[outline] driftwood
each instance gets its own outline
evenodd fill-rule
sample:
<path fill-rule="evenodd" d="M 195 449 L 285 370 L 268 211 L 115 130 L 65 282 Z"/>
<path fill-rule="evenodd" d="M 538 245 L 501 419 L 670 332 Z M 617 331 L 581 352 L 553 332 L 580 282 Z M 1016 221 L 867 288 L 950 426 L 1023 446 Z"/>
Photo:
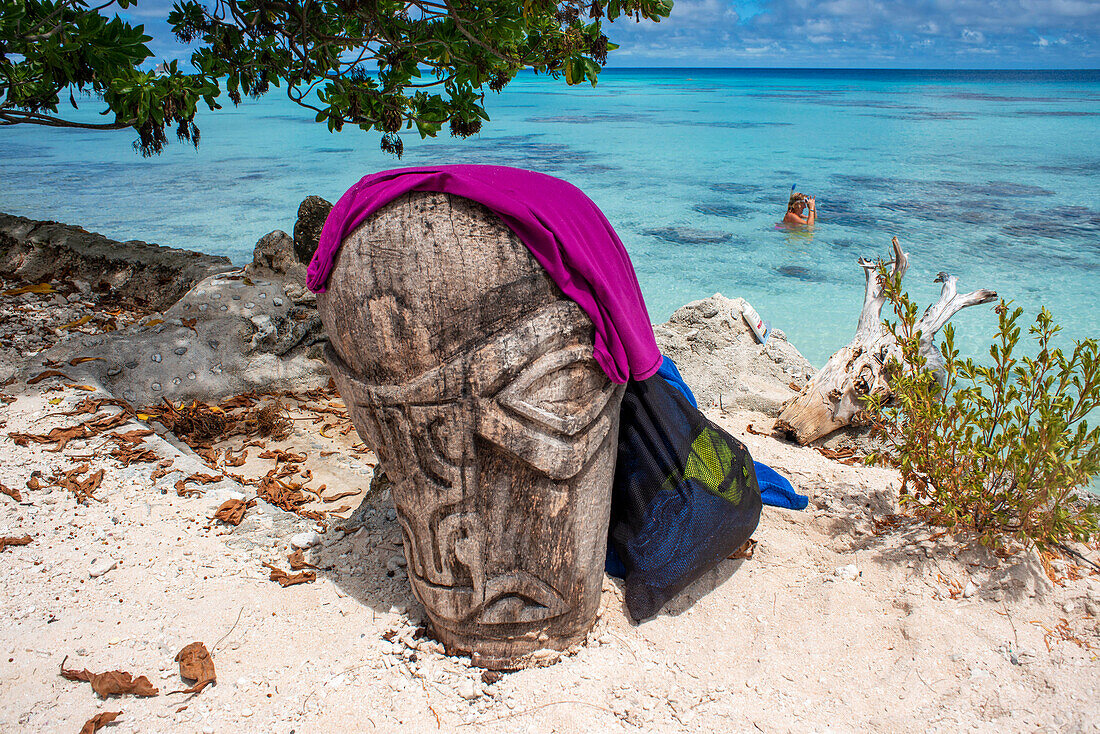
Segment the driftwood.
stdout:
<path fill-rule="evenodd" d="M 775 430 L 805 445 L 846 426 L 866 424 L 867 420 L 860 397 L 868 395 L 889 396 L 890 392 L 884 367 L 893 359 L 900 359 L 900 347 L 883 324 L 881 310 L 886 301 L 878 271 L 878 262 L 861 258 L 858 263 L 865 271 L 866 283 L 865 298 L 854 338 L 849 344 L 831 356 L 822 369 L 818 371 L 797 396 L 786 404 L 776 422 Z M 942 382 L 943 378 L 943 361 L 933 338 L 955 313 L 966 307 L 989 302 L 997 298 L 995 291 L 983 289 L 960 295 L 957 291 L 957 278 L 941 272 L 935 281 L 944 283 L 939 298 L 923 314 L 916 326 L 921 333 L 920 351 Z M 894 237 L 892 241 L 894 259 L 890 263 L 892 276 L 902 277 L 908 268 L 908 257 Z"/>
<path fill-rule="evenodd" d="M 434 634 L 451 653 L 470 654 L 475 664 L 491 668 L 514 668 L 543 661 L 542 648 L 563 649 L 583 639 L 595 620 L 601 593 L 622 386 L 611 383 L 592 357 L 594 329 L 577 304 L 565 298 L 515 235 L 490 210 L 468 200 L 437 193 L 413 192 L 390 203 L 345 239 L 317 308 L 331 341 L 326 357 L 359 434 L 378 454 L 388 478 L 402 531 L 412 590 L 426 608 Z"/>

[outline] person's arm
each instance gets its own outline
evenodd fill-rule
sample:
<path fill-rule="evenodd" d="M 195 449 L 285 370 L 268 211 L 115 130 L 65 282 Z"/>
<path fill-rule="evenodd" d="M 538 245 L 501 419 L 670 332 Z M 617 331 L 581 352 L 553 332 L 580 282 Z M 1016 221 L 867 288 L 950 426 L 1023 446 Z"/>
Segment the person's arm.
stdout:
<path fill-rule="evenodd" d="M 805 222 L 807 226 L 813 226 L 816 221 L 816 202 L 814 197 L 808 197 L 808 213 Z"/>
<path fill-rule="evenodd" d="M 805 225 L 807 224 L 807 220 L 794 212 L 788 211 L 784 217 L 783 222 L 788 224 Z"/>

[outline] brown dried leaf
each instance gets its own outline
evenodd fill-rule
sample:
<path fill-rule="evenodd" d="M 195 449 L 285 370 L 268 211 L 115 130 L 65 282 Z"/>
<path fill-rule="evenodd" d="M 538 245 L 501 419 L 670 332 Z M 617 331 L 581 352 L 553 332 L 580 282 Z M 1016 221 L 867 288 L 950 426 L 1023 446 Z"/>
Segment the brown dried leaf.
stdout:
<path fill-rule="evenodd" d="M 298 549 L 288 555 L 288 561 L 292 571 L 299 571 L 303 569 L 317 569 L 317 566 L 306 561 L 304 557 L 304 549 Z"/>
<path fill-rule="evenodd" d="M 270 569 L 270 580 L 278 582 L 283 588 L 302 583 L 312 582 L 316 580 L 316 574 L 312 571 L 305 571 L 295 574 L 290 574 L 266 562 L 262 565 Z"/>
<path fill-rule="evenodd" d="M 339 493 L 330 497 L 322 497 L 322 500 L 327 503 L 331 503 L 341 499 L 359 494 L 359 490 L 351 490 Z"/>
<path fill-rule="evenodd" d="M 210 653 L 200 640 L 186 645 L 174 658 L 180 665 L 180 674 L 183 679 L 196 681 L 192 686 L 176 693 L 199 693 L 208 685 L 216 682 L 216 673 Z"/>
<path fill-rule="evenodd" d="M 50 294 L 56 292 L 49 283 L 37 283 L 39 284 L 28 285 L 5 291 L 1 295 L 10 296 L 21 295 L 26 293 L 41 294 Z"/>
<path fill-rule="evenodd" d="M 247 449 L 243 449 L 241 453 L 235 456 L 231 453 L 231 451 L 227 448 L 224 455 L 224 462 L 225 466 L 232 466 L 234 467 L 243 465 L 247 459 L 248 453 Z"/>
<path fill-rule="evenodd" d="M 251 407 L 255 405 L 255 395 L 251 393 L 241 394 L 220 402 L 218 406 L 225 410 L 246 407 Z"/>
<path fill-rule="evenodd" d="M 93 734 L 118 718 L 122 713 L 122 711 L 104 711 L 89 719 L 82 727 L 79 734 Z"/>
<path fill-rule="evenodd" d="M 70 330 L 88 323 L 92 319 L 92 315 L 87 314 L 78 319 L 58 327 L 63 330 Z"/>
<path fill-rule="evenodd" d="M 32 542 L 32 537 L 29 535 L 25 535 L 21 537 L 9 536 L 0 536 L 0 552 L 4 551 L 5 548 L 9 546 L 25 546 Z"/>
<path fill-rule="evenodd" d="M 125 445 L 113 450 L 110 455 L 125 466 L 128 466 L 134 463 L 151 463 L 157 461 L 159 457 L 153 449 L 135 447 L 131 445 Z"/>
<path fill-rule="evenodd" d="M 117 670 L 97 674 L 87 670 L 65 669 L 63 660 L 61 670 L 61 675 L 68 680 L 85 682 L 89 682 L 96 694 L 103 698 L 116 695 L 131 694 L 142 697 L 152 697 L 158 695 L 159 691 L 152 684 L 146 676 L 140 676 L 133 678 L 131 673 Z"/>
<path fill-rule="evenodd" d="M 213 475 L 202 473 L 194 473 L 188 477 L 183 481 L 205 484 L 215 483 L 224 479 L 224 475 Z"/>
<path fill-rule="evenodd" d="M 728 559 L 743 559 L 747 560 L 752 559 L 758 542 L 754 539 L 750 538 L 732 554 L 728 556 Z"/>
<path fill-rule="evenodd" d="M 179 470 L 168 468 L 172 465 L 170 459 L 168 465 L 165 465 L 162 461 L 150 476 L 150 481 L 154 482 L 168 474 L 178 471 Z"/>
<path fill-rule="evenodd" d="M 277 464 L 285 462 L 294 463 L 300 463 L 306 460 L 306 456 L 302 454 L 297 454 L 292 452 L 279 449 L 272 449 L 259 454 L 259 458 L 268 459 L 274 459 Z"/>
<path fill-rule="evenodd" d="M 32 473 L 31 477 L 27 480 L 26 485 L 27 488 L 33 491 L 42 488 L 39 479 L 40 473 L 36 471 Z"/>
<path fill-rule="evenodd" d="M 17 502 L 21 502 L 22 500 L 21 494 L 17 488 L 10 488 L 1 483 L 0 484 L 0 494 L 6 494 Z"/>
<path fill-rule="evenodd" d="M 77 357 L 69 360 L 69 366 L 75 366 L 84 363 L 92 361 L 103 360 L 103 357 Z"/>
<path fill-rule="evenodd" d="M 255 499 L 247 501 L 236 499 L 229 499 L 220 506 L 215 513 L 214 519 L 221 521 L 234 526 L 240 525 L 247 509 L 256 505 Z"/>
<path fill-rule="evenodd" d="M 135 429 L 124 433 L 113 432 L 110 436 L 125 443 L 137 445 L 143 443 L 145 438 L 155 433 L 149 429 Z"/>
<path fill-rule="evenodd" d="M 53 377 L 62 377 L 67 380 L 71 380 L 73 379 L 58 370 L 52 369 L 48 369 L 31 378 L 27 382 L 28 385 L 35 384 L 43 380 Z"/>

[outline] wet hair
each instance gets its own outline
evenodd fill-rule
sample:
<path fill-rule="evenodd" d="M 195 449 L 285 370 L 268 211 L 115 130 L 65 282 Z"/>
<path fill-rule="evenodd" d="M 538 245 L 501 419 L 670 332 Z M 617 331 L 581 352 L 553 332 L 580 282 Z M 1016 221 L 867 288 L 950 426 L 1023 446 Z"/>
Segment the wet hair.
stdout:
<path fill-rule="evenodd" d="M 804 194 L 796 192 L 792 192 L 788 205 L 788 212 L 792 212 L 796 213 L 804 206 L 808 205 L 808 197 Z"/>

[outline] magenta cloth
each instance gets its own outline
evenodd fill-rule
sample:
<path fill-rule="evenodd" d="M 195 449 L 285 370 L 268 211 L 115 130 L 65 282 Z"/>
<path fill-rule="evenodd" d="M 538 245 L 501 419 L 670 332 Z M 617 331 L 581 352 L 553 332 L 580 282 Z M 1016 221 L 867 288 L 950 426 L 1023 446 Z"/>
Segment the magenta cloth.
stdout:
<path fill-rule="evenodd" d="M 633 266 L 618 236 L 597 206 L 575 186 L 545 174 L 507 167 L 478 165 L 453 165 L 389 170 L 366 176 L 348 190 L 331 210 L 308 268 L 307 286 L 314 292 L 323 292 L 341 242 L 381 207 L 410 191 L 443 192 L 477 201 L 494 211 L 527 247 L 567 297 L 575 301 L 591 319 L 595 327 L 594 358 L 612 381 L 622 384 L 629 379 L 642 380 L 656 373 L 662 362 Z"/>

